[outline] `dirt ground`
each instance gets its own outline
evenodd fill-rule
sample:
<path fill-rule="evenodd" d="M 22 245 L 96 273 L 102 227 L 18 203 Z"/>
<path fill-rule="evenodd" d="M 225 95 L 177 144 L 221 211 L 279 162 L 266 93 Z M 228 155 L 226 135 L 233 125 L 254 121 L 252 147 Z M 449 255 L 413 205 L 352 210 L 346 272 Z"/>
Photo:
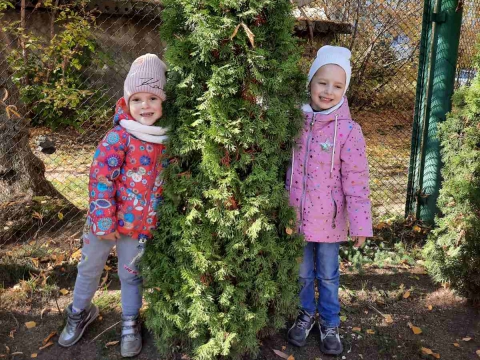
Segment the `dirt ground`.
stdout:
<path fill-rule="evenodd" d="M 297 348 L 288 344 L 286 340 L 286 328 L 273 336 L 262 340 L 261 351 L 258 359 L 271 360 L 282 359 L 272 350 L 278 350 L 299 360 L 340 359 L 392 359 L 405 360 L 438 358 L 455 360 L 460 359 L 478 359 L 476 352 L 480 347 L 480 309 L 469 306 L 465 300 L 454 295 L 452 291 L 433 284 L 421 266 L 404 264 L 383 269 L 367 266 L 360 272 L 347 270 L 348 263 L 342 263 L 341 291 L 342 315 L 341 334 L 345 349 L 344 353 L 339 357 L 324 356 L 319 349 L 319 332 L 315 327 L 304 348 Z M 77 244 L 73 241 L 58 244 L 47 260 L 39 258 L 40 266 L 46 269 L 38 274 L 32 273 L 28 275 L 17 273 L 17 278 L 1 279 L 4 285 L 0 293 L 0 358 L 13 359 L 37 358 L 50 360 L 119 359 L 119 344 L 106 345 L 119 339 L 120 333 L 119 283 L 116 275 L 114 256 L 110 259 L 105 272 L 109 274 L 100 288 L 94 300 L 101 310 L 101 316 L 86 331 L 82 340 L 72 348 L 63 349 L 56 342 L 58 335 L 52 337 L 53 344 L 43 349 L 44 341 L 50 333 L 61 331 L 64 321 L 58 309 L 62 310 L 71 300 L 76 271 L 74 258 Z M 152 335 L 144 328 L 144 348 L 138 359 L 159 359 Z M 43 288 L 40 280 L 32 281 L 41 278 L 46 271 L 48 275 L 45 284 L 53 283 L 58 287 L 49 292 Z M 0 266 L 0 274 L 15 274 L 5 261 Z M 2 252 L 2 258 L 15 256 L 15 248 Z M 61 258 L 59 254 L 70 251 L 70 258 Z M 27 328 L 26 323 L 35 321 L 36 327 Z M 416 335 L 413 330 L 418 328 L 422 331 Z M 180 354 L 177 358 L 188 359 Z M 430 348 L 432 355 L 426 354 Z"/>

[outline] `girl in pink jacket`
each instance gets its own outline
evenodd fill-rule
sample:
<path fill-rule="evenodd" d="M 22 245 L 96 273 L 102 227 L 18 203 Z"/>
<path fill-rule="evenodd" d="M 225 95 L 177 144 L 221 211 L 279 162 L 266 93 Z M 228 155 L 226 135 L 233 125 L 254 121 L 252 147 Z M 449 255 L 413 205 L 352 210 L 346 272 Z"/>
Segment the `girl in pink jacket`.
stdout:
<path fill-rule="evenodd" d="M 79 264 L 72 303 L 66 308 L 67 322 L 59 338 L 59 344 L 64 347 L 70 347 L 79 341 L 88 325 L 99 315 L 99 309 L 91 301 L 97 289 L 102 272 L 111 249 L 115 246 L 118 257 L 118 272 L 121 284 L 122 324 L 121 351 L 122 357 L 132 357 L 140 353 L 142 346 L 139 318 L 139 310 L 142 305 L 142 281 L 136 265 L 144 250 L 146 240 L 151 237 L 157 222 L 156 207 L 161 202 L 163 189 L 162 172 L 167 163 L 165 152 L 166 129 L 153 125 L 162 115 L 162 103 L 167 99 L 164 91 L 166 66 L 155 54 L 145 54 L 133 62 L 124 84 L 124 97 L 118 100 L 114 120 L 115 127 L 106 134 L 97 147 L 90 170 L 89 193 L 89 209 L 83 238 L 82 257 Z"/>
<path fill-rule="evenodd" d="M 372 236 L 371 206 L 369 199 L 369 176 L 365 142 L 360 126 L 352 120 L 345 94 L 349 84 L 351 72 L 350 60 L 351 52 L 344 47 L 325 46 L 320 48 L 309 72 L 308 87 L 310 94 L 310 104 L 303 105 L 305 124 L 293 151 L 292 165 L 287 178 L 287 185 L 289 192 L 291 205 L 297 209 L 298 231 L 304 235 L 306 243 L 299 276 L 301 285 L 300 298 L 301 310 L 295 322 L 288 332 L 289 343 L 299 346 L 304 346 L 309 333 L 314 326 L 317 309 L 319 314 L 320 348 L 324 354 L 338 355 L 344 350 L 338 333 L 340 305 L 338 296 L 339 280 L 339 242 L 347 241 L 348 232 L 356 247 L 361 246 L 367 237 Z M 319 296 L 318 303 L 315 299 L 315 279 L 317 279 Z"/>

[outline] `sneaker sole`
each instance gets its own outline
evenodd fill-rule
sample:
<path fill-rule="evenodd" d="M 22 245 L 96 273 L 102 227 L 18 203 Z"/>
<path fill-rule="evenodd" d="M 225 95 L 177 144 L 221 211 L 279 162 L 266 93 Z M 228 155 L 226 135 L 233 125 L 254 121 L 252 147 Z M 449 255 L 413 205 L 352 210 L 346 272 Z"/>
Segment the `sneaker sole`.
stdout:
<path fill-rule="evenodd" d="M 294 339 L 290 339 L 288 335 L 289 335 L 290 331 L 295 325 L 295 324 L 290 328 L 287 334 L 287 339 L 289 343 L 298 347 L 302 347 L 306 345 L 307 339 L 310 332 L 313 328 L 315 324 L 315 322 L 314 322 L 311 327 L 311 328 L 306 331 L 306 335 L 304 341 L 300 342 Z"/>
<path fill-rule="evenodd" d="M 138 351 L 138 352 L 125 353 L 121 353 L 121 356 L 125 358 L 134 357 L 138 355 L 141 351 L 143 346 L 141 346 L 139 350 Z"/>
<path fill-rule="evenodd" d="M 59 340 L 58 343 L 59 345 L 66 348 L 75 345 L 82 337 L 84 332 L 89 325 L 97 318 L 99 314 L 99 310 L 98 307 L 95 306 L 96 311 L 95 309 L 96 314 L 91 316 L 91 318 L 84 327 L 78 338 L 73 342 L 70 344 L 62 344 Z"/>
<path fill-rule="evenodd" d="M 323 354 L 330 355 L 340 355 L 343 351 L 343 345 L 339 351 L 328 350 L 324 348 L 323 343 L 320 344 L 320 349 Z"/>

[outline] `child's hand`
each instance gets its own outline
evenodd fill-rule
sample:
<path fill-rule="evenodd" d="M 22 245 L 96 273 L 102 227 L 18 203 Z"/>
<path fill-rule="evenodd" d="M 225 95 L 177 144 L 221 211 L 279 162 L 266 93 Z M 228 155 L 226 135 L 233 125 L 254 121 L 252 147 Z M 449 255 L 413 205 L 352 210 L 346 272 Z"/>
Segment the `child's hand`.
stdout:
<path fill-rule="evenodd" d="M 361 247 L 365 242 L 366 241 L 366 237 L 362 236 L 353 236 L 352 239 L 354 241 L 354 245 L 353 246 L 357 248 Z"/>
<path fill-rule="evenodd" d="M 98 236 L 99 239 L 102 240 L 115 241 L 119 239 L 120 239 L 120 235 L 116 229 L 115 232 L 111 233 L 107 235 L 102 236 Z"/>

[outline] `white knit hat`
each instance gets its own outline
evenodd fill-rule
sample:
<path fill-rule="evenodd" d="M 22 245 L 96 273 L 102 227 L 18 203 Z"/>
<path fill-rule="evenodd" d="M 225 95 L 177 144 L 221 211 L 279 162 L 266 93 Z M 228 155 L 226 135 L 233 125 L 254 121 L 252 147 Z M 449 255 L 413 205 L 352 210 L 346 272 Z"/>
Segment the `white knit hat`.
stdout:
<path fill-rule="evenodd" d="M 166 75 L 165 73 L 167 68 L 164 62 L 157 57 L 159 56 L 148 53 L 137 58 L 132 64 L 124 83 L 124 98 L 127 105 L 129 104 L 129 99 L 134 93 L 145 92 L 154 94 L 160 97 L 164 101 L 167 99 L 164 91 L 164 87 L 166 83 Z"/>
<path fill-rule="evenodd" d="M 334 64 L 342 67 L 346 74 L 346 79 L 345 94 L 347 90 L 350 82 L 351 74 L 351 67 L 350 63 L 351 53 L 349 49 L 343 47 L 333 46 L 326 45 L 320 48 L 317 53 L 317 56 L 312 65 L 309 72 L 308 76 L 307 89 L 312 79 L 317 71 L 323 66 L 329 64 Z"/>

